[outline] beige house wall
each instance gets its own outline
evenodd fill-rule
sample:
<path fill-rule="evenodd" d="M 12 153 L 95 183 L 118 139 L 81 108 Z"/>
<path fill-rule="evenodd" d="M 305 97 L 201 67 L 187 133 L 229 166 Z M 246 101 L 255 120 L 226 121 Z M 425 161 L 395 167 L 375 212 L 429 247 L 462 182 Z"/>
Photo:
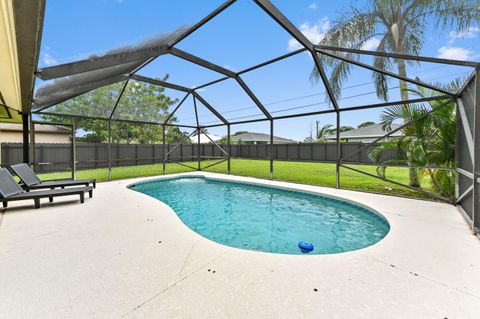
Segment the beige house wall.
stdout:
<path fill-rule="evenodd" d="M 14 12 L 12 0 L 7 0 L 3 1 L 0 1 L 0 67 L 1 71 L 0 92 L 1 92 L 6 104 L 13 109 L 21 112 L 21 92 L 19 68 L 17 49 L 16 35 L 14 19 Z"/>
<path fill-rule="evenodd" d="M 35 132 L 35 143 L 55 143 L 66 144 L 70 143 L 70 135 L 68 134 L 57 133 L 41 132 Z M 21 132 L 13 131 L 0 131 L 0 143 L 23 143 L 23 136 Z"/>

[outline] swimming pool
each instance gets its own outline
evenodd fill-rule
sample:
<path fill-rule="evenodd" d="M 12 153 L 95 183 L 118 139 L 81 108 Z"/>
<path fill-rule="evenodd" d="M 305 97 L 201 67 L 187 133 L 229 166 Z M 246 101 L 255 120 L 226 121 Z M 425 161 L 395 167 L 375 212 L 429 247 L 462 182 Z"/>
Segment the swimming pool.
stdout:
<path fill-rule="evenodd" d="M 389 224 L 383 217 L 371 210 L 349 202 L 325 196 L 259 185 L 197 177 L 179 177 L 138 183 L 129 187 L 134 190 L 151 196 L 169 205 L 176 213 L 186 226 L 204 237 L 222 244 L 234 247 L 266 252 L 288 254 L 303 254 L 298 245 L 301 240 L 314 245 L 314 250 L 308 254 L 330 254 L 356 250 L 372 245 L 385 237 L 389 230 Z"/>

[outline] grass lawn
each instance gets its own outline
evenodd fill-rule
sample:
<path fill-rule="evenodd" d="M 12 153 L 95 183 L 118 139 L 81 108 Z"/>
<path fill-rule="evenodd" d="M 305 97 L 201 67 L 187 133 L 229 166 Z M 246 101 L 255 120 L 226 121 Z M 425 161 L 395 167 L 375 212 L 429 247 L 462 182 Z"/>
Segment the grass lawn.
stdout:
<path fill-rule="evenodd" d="M 335 187 L 335 164 L 298 162 L 274 161 L 274 179 L 284 181 L 330 187 Z M 426 195 L 349 170 L 341 167 L 341 188 L 362 191 L 426 198 Z M 269 161 L 262 160 L 231 159 L 231 171 L 232 175 L 248 176 L 265 179 L 269 179 Z M 162 175 L 162 164 L 150 165 L 129 166 L 112 168 L 112 176 L 113 180 L 138 177 Z M 102 168 L 100 169 L 82 170 L 77 172 L 77 179 L 88 179 L 95 178 L 99 181 L 108 181 L 108 169 Z M 402 168 L 388 168 L 386 174 L 387 178 L 404 184 L 408 183 L 408 169 Z M 193 171 L 189 168 L 173 163 L 168 163 L 166 170 L 168 174 Z M 70 178 L 70 172 L 61 172 L 59 173 L 51 173 L 39 174 L 42 179 Z M 205 171 L 220 173 L 227 173 L 227 161 L 206 169 Z M 351 165 L 356 168 L 376 175 L 376 166 Z M 426 176 L 422 181 L 422 186 L 426 189 L 430 189 L 430 181 Z M 202 168 L 214 162 L 203 161 Z M 196 167 L 196 163 L 191 162 L 186 164 Z"/>

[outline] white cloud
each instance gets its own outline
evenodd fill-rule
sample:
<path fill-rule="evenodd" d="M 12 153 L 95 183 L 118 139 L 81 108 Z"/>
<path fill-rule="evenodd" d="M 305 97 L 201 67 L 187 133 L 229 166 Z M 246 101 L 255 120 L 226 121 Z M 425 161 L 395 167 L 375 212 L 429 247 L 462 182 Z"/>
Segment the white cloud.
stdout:
<path fill-rule="evenodd" d="M 446 59 L 465 60 L 471 60 L 474 58 L 473 53 L 475 53 L 471 50 L 465 48 L 457 47 L 453 47 L 443 46 L 438 49 L 439 56 L 437 57 Z"/>
<path fill-rule="evenodd" d="M 43 63 L 48 66 L 54 65 L 58 64 L 58 62 L 49 52 L 45 52 L 43 55 Z"/>
<path fill-rule="evenodd" d="M 312 3 L 307 7 L 312 10 L 317 10 L 318 8 L 318 4 L 314 2 L 315 3 Z"/>
<path fill-rule="evenodd" d="M 475 60 L 480 58 L 480 55 L 476 54 L 473 50 L 466 48 L 462 47 L 458 47 L 452 46 L 457 40 L 463 39 L 467 39 L 476 38 L 480 32 L 480 27 L 470 27 L 466 30 L 462 31 L 453 31 L 449 32 L 448 37 L 449 39 L 446 45 L 443 46 L 438 49 L 438 57 L 441 58 L 459 60 Z"/>
<path fill-rule="evenodd" d="M 371 50 L 376 50 L 379 44 L 380 44 L 380 40 L 374 37 L 369 39 L 363 43 L 360 49 L 364 50 L 373 51 Z"/>
<path fill-rule="evenodd" d="M 306 22 L 301 25 L 299 29 L 311 42 L 316 44 L 321 41 L 326 33 L 330 27 L 330 23 L 328 18 L 326 17 L 313 24 Z M 292 37 L 288 42 L 288 50 L 293 51 L 302 48 L 301 44 Z"/>
<path fill-rule="evenodd" d="M 480 28 L 478 27 L 469 27 L 467 30 L 463 31 L 453 31 L 449 32 L 449 43 L 451 44 L 453 43 L 459 39 L 467 38 L 475 38 L 478 34 L 480 32 Z"/>

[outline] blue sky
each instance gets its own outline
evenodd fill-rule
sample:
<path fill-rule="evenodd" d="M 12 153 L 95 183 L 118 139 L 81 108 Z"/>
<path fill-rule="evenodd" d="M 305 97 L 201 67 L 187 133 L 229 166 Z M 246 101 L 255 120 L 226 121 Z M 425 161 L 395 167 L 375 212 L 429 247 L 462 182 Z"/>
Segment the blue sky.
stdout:
<path fill-rule="evenodd" d="M 216 0 L 161 1 L 147 0 L 48 0 L 47 5 L 39 66 L 48 66 L 73 61 L 117 47 L 134 44 L 159 34 L 172 31 L 181 26 L 194 24 L 223 2 Z M 250 0 L 240 0 L 179 44 L 179 48 L 230 69 L 235 72 L 298 48 L 298 44 L 267 15 Z M 325 102 L 324 88 L 320 85 L 314 85 L 308 78 L 313 66 L 312 59 L 305 53 L 260 70 L 245 74 L 243 78 L 267 109 L 275 115 L 284 115 L 296 112 L 309 112 L 330 107 Z M 365 5 L 365 1 L 287 0 L 272 1 L 312 41 L 320 40 L 340 11 L 350 5 L 361 7 Z M 428 56 L 472 60 L 480 60 L 480 29 L 473 28 L 461 33 L 452 30 L 439 31 L 428 30 L 422 54 Z M 253 103 L 232 79 L 215 86 L 208 87 L 199 93 L 229 120 L 256 118 L 261 114 Z M 222 76 L 171 56 L 162 56 L 139 73 L 152 77 L 162 77 L 168 73 L 170 82 L 191 87 L 213 80 Z M 371 73 L 354 67 L 348 80 L 340 102 L 342 107 L 381 102 L 376 98 L 371 81 Z M 313 123 L 318 119 L 322 124 L 335 123 L 334 114 L 278 121 L 275 126 L 275 135 L 301 140 L 308 136 Z M 471 69 L 423 63 L 409 67 L 409 76 L 414 77 L 418 76 L 428 82 L 447 82 L 455 77 L 467 74 Z M 367 120 L 378 121 L 381 109 L 343 113 L 341 125 L 355 126 Z M 178 116 L 181 123 L 194 124 L 193 104 L 190 100 L 179 109 Z M 232 131 L 243 130 L 269 132 L 268 122 L 233 126 Z M 200 109 L 200 121 L 205 124 L 219 122 L 204 108 Z M 226 128 L 210 129 L 213 134 L 223 135 L 227 132 Z M 374 39 L 366 45 L 366 49 L 375 49 L 379 39 Z M 166 90 L 173 97 L 183 98 L 182 93 Z M 398 94 L 394 87 L 390 93 L 391 100 L 395 100 Z M 395 87 L 397 83 L 393 80 L 390 86 Z"/>

